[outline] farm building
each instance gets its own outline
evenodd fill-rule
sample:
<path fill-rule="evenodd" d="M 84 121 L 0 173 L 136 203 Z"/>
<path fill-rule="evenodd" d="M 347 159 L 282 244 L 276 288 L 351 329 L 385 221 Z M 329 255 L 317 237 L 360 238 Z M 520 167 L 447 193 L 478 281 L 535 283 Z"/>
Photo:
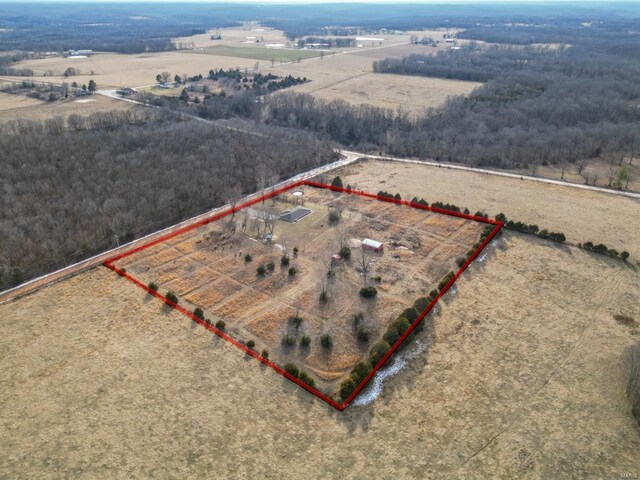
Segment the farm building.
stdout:
<path fill-rule="evenodd" d="M 364 239 L 362 242 L 362 246 L 363 250 L 368 250 L 373 251 L 377 253 L 379 253 L 383 252 L 384 246 L 384 244 L 380 242 L 374 240 L 368 239 Z"/>
<path fill-rule="evenodd" d="M 290 210 L 286 210 L 280 213 L 280 220 L 282 220 L 290 223 L 294 223 L 300 220 L 313 212 L 310 209 L 302 207 L 298 207 Z"/>
<path fill-rule="evenodd" d="M 89 56 L 93 55 L 93 51 L 90 49 L 83 49 L 79 50 L 69 50 L 68 53 L 69 56 Z"/>

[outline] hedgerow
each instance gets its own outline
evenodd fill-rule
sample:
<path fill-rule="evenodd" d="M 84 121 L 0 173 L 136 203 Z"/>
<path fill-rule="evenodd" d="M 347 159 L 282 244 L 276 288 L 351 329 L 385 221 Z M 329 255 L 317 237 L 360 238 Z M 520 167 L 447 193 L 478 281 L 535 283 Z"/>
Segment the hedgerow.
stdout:
<path fill-rule="evenodd" d="M 527 234 L 536 235 L 541 238 L 550 240 L 556 242 L 563 243 L 567 240 L 564 234 L 560 232 L 553 232 L 546 229 L 540 230 L 537 224 L 528 224 L 519 221 L 515 222 L 507 219 L 506 215 L 500 213 L 494 217 L 495 219 L 504 223 L 505 228 Z"/>
<path fill-rule="evenodd" d="M 445 288 L 445 287 L 450 281 L 454 276 L 454 274 L 453 272 L 449 272 L 440 282 L 438 285 L 438 290 L 441 291 Z"/>
<path fill-rule="evenodd" d="M 579 248 L 592 252 L 608 256 L 614 258 L 619 258 L 626 261 L 629 256 L 629 254 L 626 250 L 619 253 L 616 249 L 610 248 L 603 244 L 594 244 L 590 241 L 583 244 L 578 244 Z"/>

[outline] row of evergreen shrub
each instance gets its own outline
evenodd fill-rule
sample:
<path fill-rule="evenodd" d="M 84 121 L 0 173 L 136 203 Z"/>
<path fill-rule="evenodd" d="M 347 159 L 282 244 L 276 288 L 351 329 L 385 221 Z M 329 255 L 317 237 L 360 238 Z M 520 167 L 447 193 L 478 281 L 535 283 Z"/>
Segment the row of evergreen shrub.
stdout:
<path fill-rule="evenodd" d="M 507 217 L 502 213 L 497 214 L 495 219 L 504 223 L 505 228 L 527 234 L 536 235 L 541 238 L 550 240 L 556 242 L 563 243 L 567 240 L 564 234 L 560 232 L 553 232 L 546 229 L 540 230 L 537 224 L 528 224 L 519 221 L 515 222 L 507 219 Z"/>
<path fill-rule="evenodd" d="M 401 200 L 401 196 L 399 193 L 393 194 L 389 192 L 383 191 L 379 191 L 376 195 L 380 198 L 386 198 L 398 200 Z"/>
<path fill-rule="evenodd" d="M 461 211 L 460 207 L 457 206 L 453 204 L 445 203 L 437 201 L 432 203 L 432 207 L 434 207 L 460 213 Z M 465 213 L 469 213 L 468 208 Z"/>
<path fill-rule="evenodd" d="M 625 251 L 619 252 L 616 249 L 610 248 L 603 244 L 594 244 L 590 241 L 583 244 L 579 243 L 578 247 L 588 251 L 600 254 L 609 256 L 609 257 L 622 259 L 623 261 L 627 260 L 629 256 L 629 252 Z"/>
<path fill-rule="evenodd" d="M 315 380 L 308 374 L 304 371 L 300 370 L 295 364 L 291 363 L 287 363 L 284 367 L 284 371 L 303 382 L 304 383 L 313 388 L 315 385 Z"/>

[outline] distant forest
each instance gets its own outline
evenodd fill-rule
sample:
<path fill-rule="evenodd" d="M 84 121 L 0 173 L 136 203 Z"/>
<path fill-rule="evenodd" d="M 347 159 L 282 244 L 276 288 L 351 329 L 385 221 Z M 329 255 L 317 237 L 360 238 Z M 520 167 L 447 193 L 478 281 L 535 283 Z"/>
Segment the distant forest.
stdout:
<path fill-rule="evenodd" d="M 126 242 L 273 184 L 282 179 L 331 161 L 335 156 L 332 145 L 307 135 L 294 134 L 274 129 L 265 129 L 257 136 L 204 124 L 193 120 L 184 122 L 150 110 L 143 114 L 129 112 L 102 114 L 91 117 L 75 117 L 70 131 L 60 120 L 45 122 L 12 122 L 0 131 L 0 148 L 3 160 L 0 193 L 0 290 L 116 246 L 118 242 Z"/>
<path fill-rule="evenodd" d="M 266 26 L 282 29 L 291 40 L 302 37 L 328 33 L 335 36 L 345 35 L 354 36 L 360 30 L 372 31 L 381 29 L 400 30 L 448 27 L 471 28 L 478 39 L 494 35 L 500 38 L 495 26 L 509 22 L 516 23 L 535 22 L 535 35 L 530 30 L 519 40 L 526 43 L 532 38 L 558 37 L 558 26 L 578 27 L 581 21 L 606 18 L 616 21 L 640 16 L 638 5 L 608 1 L 606 5 L 573 3 L 528 5 L 492 4 L 446 5 L 424 4 L 334 4 L 292 5 L 189 3 L 163 3 L 141 2 L 136 3 L 66 2 L 25 3 L 1 2 L 0 7 L 0 48 L 7 51 L 14 50 L 34 52 L 61 51 L 71 49 L 88 49 L 126 53 L 173 50 L 175 46 L 171 42 L 171 38 L 202 33 L 211 28 L 220 28 L 237 25 L 241 22 L 259 20 Z"/>
<path fill-rule="evenodd" d="M 542 40 L 558 42 L 569 37 L 574 38 L 571 45 L 557 48 L 511 45 L 486 46 L 474 45 L 440 53 L 436 56 L 413 55 L 400 59 L 385 59 L 373 63 L 374 71 L 379 72 L 488 82 L 467 97 L 452 98 L 441 108 L 428 111 L 406 137 L 407 153 L 420 155 L 431 150 L 433 157 L 475 164 L 503 167 L 525 166 L 529 164 L 573 162 L 586 158 L 606 156 L 618 163 L 624 155 L 636 155 L 640 149 L 640 54 L 640 37 L 619 26 L 613 27 L 581 27 L 573 29 L 575 35 L 568 34 L 566 29 L 556 29 L 557 37 L 552 36 L 549 30 L 535 37 L 523 28 L 484 29 L 467 31 L 464 35 L 476 38 L 481 37 L 480 32 L 487 33 L 487 38 L 499 38 L 519 44 Z M 403 152 L 397 143 L 390 148 L 399 154 Z"/>

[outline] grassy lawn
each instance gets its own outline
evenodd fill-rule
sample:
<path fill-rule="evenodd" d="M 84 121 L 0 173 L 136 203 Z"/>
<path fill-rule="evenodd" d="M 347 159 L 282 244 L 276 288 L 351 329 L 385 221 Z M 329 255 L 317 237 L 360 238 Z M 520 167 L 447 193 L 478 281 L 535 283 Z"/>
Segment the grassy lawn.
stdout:
<path fill-rule="evenodd" d="M 193 53 L 241 58 L 246 58 L 266 61 L 275 60 L 277 63 L 294 61 L 298 59 L 307 59 L 321 56 L 319 51 L 279 48 L 253 47 L 241 47 L 219 46 L 214 46 L 192 51 Z"/>

